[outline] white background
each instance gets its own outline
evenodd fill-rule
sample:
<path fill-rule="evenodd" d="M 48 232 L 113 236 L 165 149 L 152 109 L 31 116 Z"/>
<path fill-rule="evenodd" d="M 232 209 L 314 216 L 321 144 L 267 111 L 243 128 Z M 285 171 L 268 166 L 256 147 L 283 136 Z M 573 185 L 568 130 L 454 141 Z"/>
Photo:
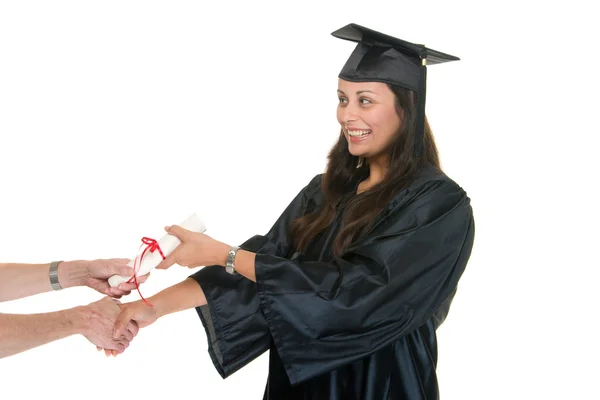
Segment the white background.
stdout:
<path fill-rule="evenodd" d="M 299 190 L 325 167 L 326 154 L 340 132 L 335 118 L 337 75 L 355 44 L 331 37 L 330 32 L 353 22 L 460 57 L 462 61 L 429 67 L 427 110 L 446 172 L 469 192 L 475 212 L 477 228 L 475 247 L 447 322 L 439 329 L 439 381 L 443 400 L 600 398 L 596 382 L 598 374 L 597 283 L 598 195 L 593 193 L 598 180 L 597 143 L 598 72 L 593 13 L 583 2 L 350 1 L 288 2 L 106 1 L 1 1 L 0 5 L 0 260 L 7 263 L 134 256 L 142 236 L 161 237 L 163 225 L 176 223 L 196 211 L 205 222 L 212 237 L 233 245 L 267 230 Z M 108 397 L 262 399 L 268 367 L 267 353 L 225 381 L 220 378 L 209 359 L 205 334 L 194 309 L 170 315 L 141 331 L 128 350 L 118 358 L 107 358 L 79 335 L 0 360 L 1 398 L 104 399 Z M 0 313 L 37 313 L 83 305 L 103 297 L 87 288 L 75 288 L 0 304 Z M 177 266 L 167 271 L 154 271 L 142 290 L 148 297 L 194 272 Z M 135 291 L 123 302 L 140 299 Z"/>

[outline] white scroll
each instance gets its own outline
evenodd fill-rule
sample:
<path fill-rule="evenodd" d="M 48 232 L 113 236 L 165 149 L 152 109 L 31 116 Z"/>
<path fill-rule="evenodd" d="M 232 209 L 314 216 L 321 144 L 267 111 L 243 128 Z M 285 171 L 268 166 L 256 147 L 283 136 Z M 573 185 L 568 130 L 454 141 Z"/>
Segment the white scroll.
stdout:
<path fill-rule="evenodd" d="M 135 264 L 137 271 L 136 276 L 139 277 L 148 273 L 157 266 L 163 259 L 159 251 L 157 250 L 152 252 L 146 251 L 142 260 L 141 257 L 144 251 L 140 251 L 127 265 L 133 268 Z M 167 234 L 157 241 L 165 257 L 167 257 L 181 242 L 178 238 L 169 234 Z M 206 229 L 205 225 L 196 214 L 193 214 L 179 224 L 183 228 L 195 232 L 203 233 Z M 108 282 L 111 287 L 116 287 L 121 283 L 129 281 L 132 277 L 126 277 L 119 275 L 114 275 L 109 278 Z"/>

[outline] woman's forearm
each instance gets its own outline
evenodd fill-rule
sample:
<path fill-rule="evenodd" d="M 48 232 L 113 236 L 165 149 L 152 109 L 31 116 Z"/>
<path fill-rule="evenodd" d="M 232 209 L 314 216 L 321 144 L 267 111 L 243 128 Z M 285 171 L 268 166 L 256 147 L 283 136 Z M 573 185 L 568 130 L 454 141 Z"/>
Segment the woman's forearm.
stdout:
<path fill-rule="evenodd" d="M 255 259 L 256 253 L 251 252 L 240 249 L 237 253 L 234 262 L 236 271 L 251 281 L 256 282 Z"/>
<path fill-rule="evenodd" d="M 85 328 L 85 317 L 83 307 L 76 307 L 76 308 L 60 311 L 41 314 L 20 315 L 16 314 L 0 314 L 0 358 L 6 357 L 76 334 L 82 333 Z"/>
<path fill-rule="evenodd" d="M 206 305 L 207 301 L 200 285 L 193 278 L 188 278 L 183 281 L 160 292 L 148 299 L 155 307 L 157 318 L 173 313 L 187 309 L 194 308 L 199 306 Z"/>
<path fill-rule="evenodd" d="M 239 248 L 234 260 L 235 268 L 236 272 L 256 283 L 255 261 L 256 253 L 240 249 Z M 227 257 L 231 246 L 221 242 L 217 242 L 217 247 L 215 251 L 215 255 L 214 264 L 225 267 L 227 261 Z"/>

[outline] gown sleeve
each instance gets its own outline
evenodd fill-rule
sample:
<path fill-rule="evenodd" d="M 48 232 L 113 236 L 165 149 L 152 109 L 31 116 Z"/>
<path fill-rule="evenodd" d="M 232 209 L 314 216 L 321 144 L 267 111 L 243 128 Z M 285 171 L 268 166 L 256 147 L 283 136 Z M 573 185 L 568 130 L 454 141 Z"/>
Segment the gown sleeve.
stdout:
<path fill-rule="evenodd" d="M 307 261 L 301 256 L 290 260 L 283 257 L 258 251 L 255 258 L 258 297 L 261 310 L 291 384 L 296 384 L 360 359 L 387 346 L 424 324 L 453 294 L 470 256 L 474 238 L 474 223 L 470 200 L 461 187 L 447 178 L 431 180 L 411 190 L 392 201 L 379 221 L 366 236 L 330 262 Z"/>
<path fill-rule="evenodd" d="M 208 351 L 214 366 L 222 378 L 226 378 L 268 350 L 271 342 L 267 323 L 261 312 L 256 283 L 249 280 L 240 275 L 231 275 L 221 266 L 207 266 L 190 276 L 201 286 L 207 300 L 207 304 L 196 309 L 205 329 L 208 342 Z M 292 221 L 305 212 L 307 201 L 319 188 L 321 174 L 317 175 L 296 196 L 271 228 L 266 235 L 256 235 L 239 246 L 244 250 L 276 257 L 284 257 L 291 251 L 291 244 L 288 239 L 287 228 Z"/>

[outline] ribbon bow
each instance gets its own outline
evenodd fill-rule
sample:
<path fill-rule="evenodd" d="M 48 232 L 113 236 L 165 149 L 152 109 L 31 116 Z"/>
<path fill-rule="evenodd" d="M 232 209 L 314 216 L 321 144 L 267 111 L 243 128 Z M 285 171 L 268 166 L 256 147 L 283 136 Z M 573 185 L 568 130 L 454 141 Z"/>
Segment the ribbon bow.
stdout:
<path fill-rule="evenodd" d="M 147 251 L 151 253 L 157 250 L 160 254 L 163 260 L 166 258 L 159 245 L 157 241 L 154 239 L 146 237 L 141 238 L 142 244 L 140 247 L 140 250 L 143 245 L 146 245 L 146 247 L 139 258 L 140 262 L 140 268 L 144 256 Z M 147 305 L 152 306 L 152 304 L 147 301 L 142 295 L 139 289 L 139 284 L 137 280 L 137 273 L 138 271 L 136 267 L 137 265 L 137 261 L 138 257 L 136 256 L 134 263 L 134 273 L 133 277 L 128 280 L 127 283 L 131 283 L 132 279 L 134 280 L 137 290 L 139 294 L 142 299 Z"/>

